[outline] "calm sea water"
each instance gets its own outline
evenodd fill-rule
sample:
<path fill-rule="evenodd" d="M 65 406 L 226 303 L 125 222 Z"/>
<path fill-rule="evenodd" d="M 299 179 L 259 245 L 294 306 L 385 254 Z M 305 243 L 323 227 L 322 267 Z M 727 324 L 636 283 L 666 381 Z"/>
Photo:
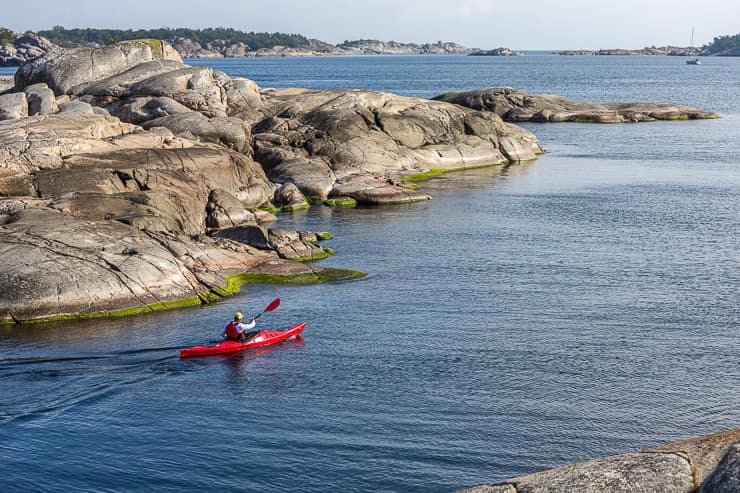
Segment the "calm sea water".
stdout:
<path fill-rule="evenodd" d="M 740 423 L 740 315 L 740 112 L 740 59 L 706 59 L 704 66 L 687 66 L 680 58 L 527 56 L 520 58 L 422 56 L 198 61 L 257 81 L 262 87 L 362 87 L 426 97 L 450 90 L 502 85 L 596 101 L 627 100 L 678 102 L 721 113 L 722 120 L 624 125 L 530 125 L 549 153 L 530 164 L 452 174 L 422 184 L 435 200 L 413 205 L 337 210 L 320 207 L 280 218 L 280 227 L 331 231 L 336 255 L 321 264 L 360 269 L 370 275 L 362 281 L 305 287 L 246 285 L 241 294 L 221 304 L 121 320 L 0 329 L 0 471 L 4 491 L 197 491 L 443 491 L 488 482 L 570 462 L 630 451 L 735 427 Z M 264 350 L 234 356 L 180 361 L 177 348 L 211 340 L 236 309 L 255 314 L 278 295 L 282 307 L 261 319 L 264 328 L 308 321 L 303 339 Z"/>

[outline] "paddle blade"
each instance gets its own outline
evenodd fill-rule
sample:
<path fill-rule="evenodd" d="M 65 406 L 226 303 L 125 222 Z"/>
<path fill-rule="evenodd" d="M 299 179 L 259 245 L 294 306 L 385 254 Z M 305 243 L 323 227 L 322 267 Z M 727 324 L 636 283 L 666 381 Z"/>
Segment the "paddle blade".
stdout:
<path fill-rule="evenodd" d="M 280 304 L 280 298 L 276 298 L 265 308 L 264 312 L 270 312 L 277 308 Z"/>

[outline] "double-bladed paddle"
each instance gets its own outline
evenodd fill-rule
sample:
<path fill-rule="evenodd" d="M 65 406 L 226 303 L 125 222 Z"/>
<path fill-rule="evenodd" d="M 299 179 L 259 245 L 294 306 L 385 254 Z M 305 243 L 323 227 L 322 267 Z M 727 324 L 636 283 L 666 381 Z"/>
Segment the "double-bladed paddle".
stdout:
<path fill-rule="evenodd" d="M 254 319 L 251 320 L 255 320 L 265 313 L 270 312 L 276 309 L 280 304 L 280 298 L 276 298 L 265 308 L 263 312 L 252 318 Z"/>

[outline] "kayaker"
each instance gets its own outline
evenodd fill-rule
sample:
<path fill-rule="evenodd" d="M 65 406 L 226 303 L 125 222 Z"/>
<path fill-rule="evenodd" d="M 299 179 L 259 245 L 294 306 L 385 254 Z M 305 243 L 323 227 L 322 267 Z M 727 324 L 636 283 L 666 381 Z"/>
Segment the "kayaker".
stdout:
<path fill-rule="evenodd" d="M 253 329 L 256 325 L 255 319 L 253 318 L 247 323 L 242 323 L 243 317 L 242 312 L 236 312 L 234 316 L 234 320 L 226 325 L 222 333 L 222 336 L 229 340 L 242 341 L 247 339 L 248 337 L 247 331 Z"/>

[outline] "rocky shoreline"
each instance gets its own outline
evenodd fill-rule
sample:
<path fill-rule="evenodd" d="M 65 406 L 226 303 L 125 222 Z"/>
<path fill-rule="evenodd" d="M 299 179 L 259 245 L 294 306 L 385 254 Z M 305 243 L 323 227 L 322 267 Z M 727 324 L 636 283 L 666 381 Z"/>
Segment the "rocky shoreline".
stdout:
<path fill-rule="evenodd" d="M 677 47 L 673 46 L 653 47 L 655 46 L 638 49 L 623 49 L 619 48 L 592 50 L 565 50 L 553 52 L 556 54 L 567 56 L 660 56 L 679 56 L 694 57 L 702 54 L 702 49 L 694 47 Z"/>
<path fill-rule="evenodd" d="M 661 120 L 687 120 L 720 118 L 716 114 L 701 110 L 678 105 L 663 103 L 592 103 L 578 101 L 555 95 L 541 94 L 527 94 L 512 88 L 502 87 L 496 87 L 462 92 L 451 92 L 436 96 L 432 99 L 456 104 L 476 110 L 493 112 L 506 121 L 515 123 L 530 122 L 623 123 L 649 122 Z"/>
<path fill-rule="evenodd" d="M 740 428 L 636 452 L 582 462 L 490 484 L 460 490 L 460 493 L 552 493 L 563 492 L 598 493 L 606 492 L 615 493 L 647 492 L 654 493 L 730 493 L 740 491 Z"/>
<path fill-rule="evenodd" d="M 277 219 L 273 212 L 301 210 L 316 204 L 334 207 L 395 204 L 431 199 L 408 181 L 448 171 L 533 160 L 542 152 L 533 133 L 505 121 L 564 121 L 577 105 L 576 121 L 608 122 L 604 112 L 633 120 L 707 118 L 715 115 L 689 108 L 639 103 L 615 108 L 498 88 L 442 95 L 431 101 L 366 90 L 261 89 L 252 81 L 204 67 L 188 67 L 170 44 L 155 39 L 117 43 L 103 48 L 56 49 L 22 66 L 0 95 L 0 261 L 5 267 L 0 274 L 0 324 L 119 315 L 211 301 L 236 291 L 240 282 L 267 278 L 291 283 L 362 277 L 360 273 L 311 266 L 305 263 L 333 253 L 319 244 L 328 234 L 286 231 L 267 227 Z"/>
<path fill-rule="evenodd" d="M 431 168 L 454 169 L 534 159 L 541 151 L 532 133 L 502 121 L 497 115 L 451 104 L 370 91 L 261 90 L 251 81 L 202 67 L 185 66 L 177 52 L 164 41 L 142 40 L 93 49 L 53 50 L 17 70 L 13 86 L 0 96 L 0 261 L 5 266 L 0 275 L 0 322 L 9 323 L 119 315 L 209 301 L 233 293 L 240 282 L 267 278 L 296 282 L 356 278 L 362 274 L 296 263 L 332 254 L 317 243 L 327 235 L 266 228 L 275 218 L 273 211 L 303 209 L 318 201 L 329 206 L 376 205 L 427 200 L 431 197 L 402 182 L 403 176 L 427 173 Z"/>
<path fill-rule="evenodd" d="M 480 50 L 469 53 L 469 56 L 522 56 L 525 54 L 522 52 L 516 51 L 503 47 L 490 50 Z"/>

